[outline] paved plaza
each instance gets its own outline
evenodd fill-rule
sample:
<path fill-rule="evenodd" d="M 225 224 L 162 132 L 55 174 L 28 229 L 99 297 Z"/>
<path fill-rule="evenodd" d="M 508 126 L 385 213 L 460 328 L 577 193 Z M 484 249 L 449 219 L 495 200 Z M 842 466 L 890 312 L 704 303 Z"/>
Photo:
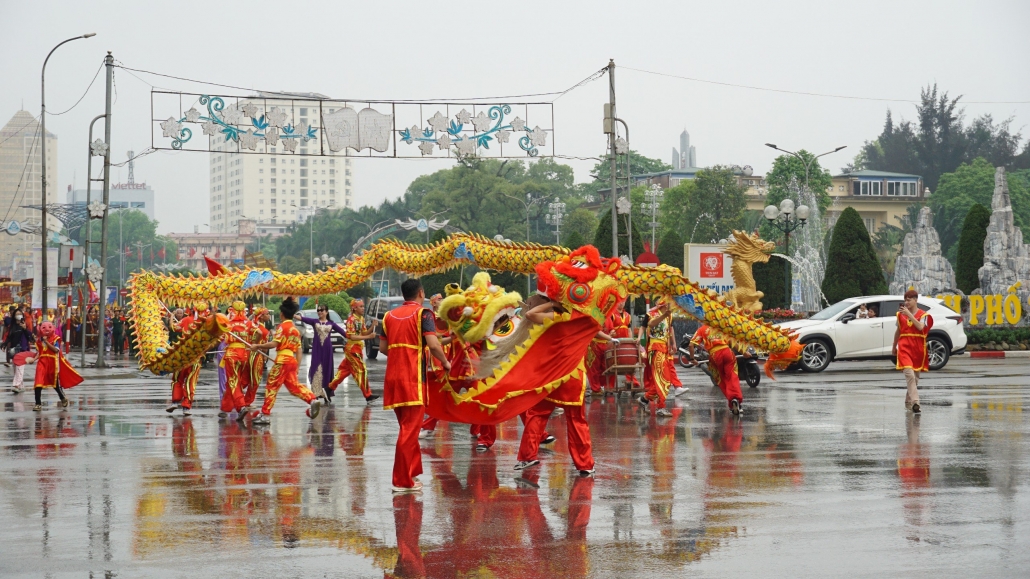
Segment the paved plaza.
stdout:
<path fill-rule="evenodd" d="M 562 415 L 551 418 L 548 429 L 559 437 L 539 466 L 520 474 L 513 470 L 520 428 L 517 420 L 503 424 L 494 448 L 477 454 L 467 426 L 447 423 L 422 444 L 425 490 L 420 494 L 391 495 L 390 477 L 397 426 L 393 413 L 367 406 L 354 385 L 342 386 L 335 405 L 312 422 L 305 418 L 302 403 L 282 392 L 269 427 L 245 427 L 217 417 L 214 365 L 203 371 L 193 417 L 165 414 L 170 378 L 139 373 L 127 358 L 107 372 L 86 370 L 87 382 L 70 391 L 71 408 L 58 409 L 54 392 L 46 392 L 43 412 L 32 412 L 32 393 L 10 394 L 10 368 L 0 368 L 0 576 L 7 577 L 555 577 L 1030 577 L 1030 510 L 1027 359 L 976 361 L 962 356 L 923 380 L 921 417 L 904 412 L 904 379 L 885 361 L 833 363 L 823 374 L 789 373 L 745 391 L 744 415 L 733 419 L 720 393 L 696 370 L 679 370 L 690 391 L 674 401 L 674 419 L 657 419 L 628 398 L 587 399 L 597 469 L 594 478 L 580 478 L 568 458 Z M 374 391 L 380 391 L 384 360 L 369 363 Z"/>

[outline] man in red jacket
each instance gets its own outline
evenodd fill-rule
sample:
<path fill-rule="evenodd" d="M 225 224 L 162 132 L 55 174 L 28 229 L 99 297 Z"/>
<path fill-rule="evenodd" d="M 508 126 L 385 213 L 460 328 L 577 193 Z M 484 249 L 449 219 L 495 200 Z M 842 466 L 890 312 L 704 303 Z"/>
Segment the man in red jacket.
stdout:
<path fill-rule="evenodd" d="M 421 306 L 425 299 L 425 293 L 420 280 L 412 278 L 402 283 L 401 290 L 405 303 L 384 315 L 380 336 L 380 350 L 387 352 L 383 399 L 384 409 L 395 411 L 400 428 L 396 447 L 392 483 L 394 492 L 412 492 L 421 490 L 422 483 L 414 479 L 422 473 L 421 454 L 418 437 L 424 414 L 426 375 L 427 352 L 437 359 L 445 370 L 450 371 L 450 363 L 444 353 L 436 333 L 434 312 Z"/>

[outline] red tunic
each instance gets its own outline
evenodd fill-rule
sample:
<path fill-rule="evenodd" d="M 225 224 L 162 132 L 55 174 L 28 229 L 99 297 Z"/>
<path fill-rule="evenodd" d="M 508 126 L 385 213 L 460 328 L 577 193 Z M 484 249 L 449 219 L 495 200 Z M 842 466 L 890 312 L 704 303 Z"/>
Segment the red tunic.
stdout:
<path fill-rule="evenodd" d="M 57 337 L 51 343 L 58 348 L 58 352 L 49 351 L 44 342 L 45 338 L 37 338 L 36 347 L 38 355 L 34 379 L 34 388 L 55 388 L 58 384 L 63 388 L 71 388 L 81 383 L 83 379 L 60 353 L 61 345 L 61 339 Z"/>
<path fill-rule="evenodd" d="M 912 321 L 900 312 L 896 314 L 900 333 L 897 348 L 897 357 L 896 370 L 912 369 L 917 372 L 929 371 L 929 359 L 926 344 L 926 338 L 933 324 L 933 318 L 922 310 L 917 310 L 914 317 L 924 324 L 922 331 L 916 330 Z"/>
<path fill-rule="evenodd" d="M 387 338 L 388 346 L 383 398 L 384 409 L 389 410 L 397 407 L 423 405 L 426 398 L 423 392 L 425 384 L 425 365 L 426 349 L 423 343 L 422 318 L 424 308 L 418 303 L 407 301 L 385 315 L 382 324 L 382 332 Z"/>

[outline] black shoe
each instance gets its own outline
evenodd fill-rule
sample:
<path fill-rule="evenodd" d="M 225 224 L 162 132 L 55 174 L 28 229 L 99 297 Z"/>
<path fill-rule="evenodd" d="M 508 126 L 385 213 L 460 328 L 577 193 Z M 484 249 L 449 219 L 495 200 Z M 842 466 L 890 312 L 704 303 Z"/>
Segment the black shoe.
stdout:
<path fill-rule="evenodd" d="M 376 400 L 380 398 L 380 396 L 378 395 L 372 394 L 365 398 L 367 404 L 371 404 Z"/>
<path fill-rule="evenodd" d="M 649 402 L 647 398 L 643 395 L 642 395 L 637 398 L 637 402 L 644 408 L 648 408 L 650 403 Z"/>
<path fill-rule="evenodd" d="M 912 406 L 912 412 L 917 414 L 922 412 L 921 411 L 920 404 L 915 402 Z"/>
<path fill-rule="evenodd" d="M 594 469 L 591 469 L 587 470 L 580 470 L 579 472 L 579 476 L 582 477 L 593 477 L 594 473 Z"/>
<path fill-rule="evenodd" d="M 541 441 L 540 444 L 543 445 L 554 443 L 556 441 L 556 437 L 553 435 L 549 435 Z"/>
<path fill-rule="evenodd" d="M 740 407 L 740 403 L 736 400 L 732 400 L 730 404 L 730 409 L 733 415 L 737 416 L 741 413 Z"/>

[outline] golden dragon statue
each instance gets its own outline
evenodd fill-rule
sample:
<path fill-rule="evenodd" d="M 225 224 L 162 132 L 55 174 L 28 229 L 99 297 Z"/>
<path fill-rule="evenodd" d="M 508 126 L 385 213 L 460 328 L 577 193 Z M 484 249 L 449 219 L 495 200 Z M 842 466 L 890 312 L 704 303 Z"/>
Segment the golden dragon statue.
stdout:
<path fill-rule="evenodd" d="M 596 260 L 571 259 L 567 248 L 529 243 L 496 242 L 477 234 L 460 233 L 428 245 L 413 245 L 390 239 L 377 242 L 359 256 L 326 270 L 306 273 L 286 274 L 267 269 L 244 269 L 213 276 L 163 275 L 148 271 L 139 272 L 129 279 L 130 327 L 136 339 L 140 367 L 159 374 L 173 372 L 194 362 L 217 343 L 226 331 L 227 318 L 215 313 L 171 344 L 162 318 L 169 308 L 193 306 L 203 302 L 225 302 L 259 294 L 285 296 L 314 296 L 339 292 L 368 281 L 374 273 L 388 267 L 410 276 L 422 276 L 469 264 L 487 270 L 542 274 L 554 268 L 550 264 L 564 264 L 561 287 L 544 287 L 554 276 L 541 276 L 541 289 L 573 310 L 578 310 L 599 327 L 617 299 L 630 295 L 668 296 L 685 315 L 707 324 L 737 347 L 750 346 L 770 354 L 793 352 L 797 349 L 788 332 L 754 318 L 752 313 L 727 305 L 714 291 L 701 289 L 683 276 L 678 269 L 668 267 L 646 268 L 622 265 L 605 259 L 600 277 Z M 570 316 L 558 316 L 547 327 L 558 326 Z M 576 281 L 583 269 L 593 272 L 587 275 Z M 604 289 L 597 287 L 603 278 Z"/>
<path fill-rule="evenodd" d="M 730 302 L 738 308 L 745 311 L 756 312 L 763 309 L 762 298 L 765 293 L 757 290 L 752 267 L 754 263 L 767 263 L 770 258 L 770 254 L 775 248 L 775 244 L 762 239 L 758 236 L 741 231 L 734 231 L 730 242 L 722 252 L 732 257 L 731 273 L 735 287 L 724 294 L 725 301 Z"/>

